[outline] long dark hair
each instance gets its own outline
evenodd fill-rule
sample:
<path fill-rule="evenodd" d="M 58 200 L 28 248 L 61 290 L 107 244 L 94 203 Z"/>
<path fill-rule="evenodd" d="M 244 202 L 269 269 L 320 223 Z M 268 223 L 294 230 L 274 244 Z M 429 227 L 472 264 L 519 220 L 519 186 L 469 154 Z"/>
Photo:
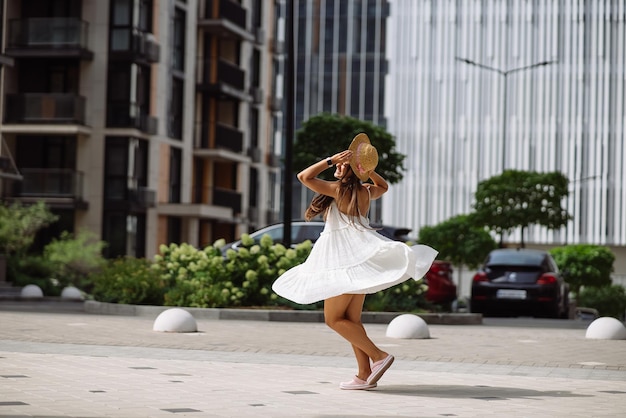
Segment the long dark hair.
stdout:
<path fill-rule="evenodd" d="M 348 213 L 353 216 L 358 216 L 360 215 L 357 196 L 357 191 L 360 186 L 360 179 L 353 173 L 351 168 L 348 166 L 348 170 L 344 176 L 339 181 L 339 187 L 336 198 L 338 202 L 349 199 L 348 208 Z M 313 198 L 309 206 L 306 210 L 304 216 L 307 221 L 309 221 L 318 215 L 324 213 L 335 199 L 334 197 L 320 194 L 316 194 Z"/>

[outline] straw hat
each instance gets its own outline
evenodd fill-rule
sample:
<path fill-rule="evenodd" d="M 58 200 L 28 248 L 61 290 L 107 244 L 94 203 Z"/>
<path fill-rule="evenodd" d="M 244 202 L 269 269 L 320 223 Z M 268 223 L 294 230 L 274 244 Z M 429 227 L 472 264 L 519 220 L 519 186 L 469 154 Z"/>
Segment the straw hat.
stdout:
<path fill-rule="evenodd" d="M 361 181 L 367 181 L 371 173 L 376 167 L 378 163 L 378 154 L 376 148 L 371 145 L 369 138 L 365 133 L 360 133 L 353 139 L 348 149 L 354 152 L 350 160 L 350 165 L 353 171 Z"/>

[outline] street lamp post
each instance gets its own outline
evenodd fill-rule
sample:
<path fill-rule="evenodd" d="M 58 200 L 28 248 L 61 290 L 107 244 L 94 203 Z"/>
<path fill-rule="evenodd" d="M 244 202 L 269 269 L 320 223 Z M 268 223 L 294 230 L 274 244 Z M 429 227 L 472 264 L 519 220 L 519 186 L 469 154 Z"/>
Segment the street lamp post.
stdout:
<path fill-rule="evenodd" d="M 489 66 L 464 58 L 456 57 L 457 60 L 480 68 L 494 72 L 504 77 L 503 84 L 504 82 L 503 91 L 503 103 L 502 126 L 502 171 L 504 171 L 506 166 L 505 162 L 506 156 L 506 141 L 507 125 L 506 121 L 508 85 L 508 75 L 513 73 L 531 69 L 556 63 L 558 61 L 543 61 L 530 65 L 507 70 L 502 70 Z"/>
<path fill-rule="evenodd" d="M 292 206 L 293 168 L 292 169 L 293 157 L 293 152 L 295 103 L 295 66 L 294 23 L 295 9 L 294 0 L 288 2 L 287 42 L 288 52 L 287 51 L 286 74 L 285 80 L 286 84 L 285 92 L 286 96 L 285 119 L 286 117 L 285 126 L 284 174 L 283 185 L 284 190 L 283 199 L 283 240 L 288 249 L 291 245 L 292 217 Z"/>

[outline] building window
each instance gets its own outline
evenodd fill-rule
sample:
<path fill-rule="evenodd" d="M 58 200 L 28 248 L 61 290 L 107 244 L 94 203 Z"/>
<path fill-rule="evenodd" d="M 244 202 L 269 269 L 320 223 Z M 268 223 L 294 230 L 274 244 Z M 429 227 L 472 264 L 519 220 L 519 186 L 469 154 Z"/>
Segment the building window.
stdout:
<path fill-rule="evenodd" d="M 183 72 L 185 64 L 185 38 L 186 16 L 185 11 L 178 8 L 176 8 L 173 20 L 173 37 L 172 60 L 172 69 Z"/>
<path fill-rule="evenodd" d="M 167 240 L 168 244 L 173 243 L 180 244 L 182 240 L 182 222 L 181 218 L 175 217 L 168 217 L 167 222 Z"/>
<path fill-rule="evenodd" d="M 250 76 L 251 78 L 250 83 L 252 87 L 260 87 L 260 83 L 261 75 L 260 76 L 261 68 L 261 54 L 259 50 L 255 48 L 253 51 L 252 55 Z"/>
<path fill-rule="evenodd" d="M 127 145 L 124 141 L 109 139 L 107 143 L 105 155 L 105 181 L 104 198 L 107 200 L 126 200 L 127 176 L 127 164 L 128 160 L 127 151 Z"/>
<path fill-rule="evenodd" d="M 259 111 L 255 108 L 251 107 L 250 110 L 250 148 L 254 150 L 259 147 Z"/>
<path fill-rule="evenodd" d="M 112 258 L 123 256 L 145 257 L 145 207 L 141 207 L 145 202 L 148 166 L 148 142 L 136 138 L 118 137 L 106 137 L 104 184 L 103 239 L 109 244 L 105 249 L 105 256 Z"/>
<path fill-rule="evenodd" d="M 145 66 L 134 63 L 126 62 L 110 63 L 108 78 L 107 124 L 112 127 L 127 127 L 139 129 L 145 131 L 148 129 L 148 121 L 150 97 L 150 71 L 149 66 Z"/>
<path fill-rule="evenodd" d="M 252 19 L 252 24 L 254 28 L 259 28 L 263 27 L 263 20 L 262 22 L 263 17 L 262 13 L 263 9 L 262 5 L 263 1 L 261 0 L 253 0 L 251 8 L 252 12 L 251 21 Z"/>
<path fill-rule="evenodd" d="M 203 164 L 201 159 L 195 159 L 193 166 L 193 182 L 194 186 L 192 200 L 193 203 L 205 203 L 204 194 L 204 189 L 202 185 L 204 184 L 204 169 Z"/>
<path fill-rule="evenodd" d="M 254 208 L 258 207 L 258 196 L 259 188 L 258 171 L 254 168 L 250 168 L 249 175 L 249 186 L 250 184 L 249 191 L 249 207 Z"/>
<path fill-rule="evenodd" d="M 57 168 L 74 170 L 76 166 L 76 150 L 77 146 L 75 137 L 56 136 L 40 136 L 18 135 L 16 143 L 16 156 L 17 166 L 23 168 Z"/>
<path fill-rule="evenodd" d="M 30 0 L 28 1 L 22 1 L 21 10 L 22 11 L 21 16 L 24 18 L 52 17 L 80 17 L 81 15 L 82 2 L 79 0 Z M 0 2 L 1 7 L 3 2 Z"/>
<path fill-rule="evenodd" d="M 4 13 L 3 15 L 4 9 L 4 0 L 0 0 L 0 45 L 4 45 L 3 42 L 3 37 L 4 27 L 3 29 L 4 23 Z"/>
<path fill-rule="evenodd" d="M 134 50 L 141 41 L 143 35 L 152 32 L 152 0 L 113 0 L 111 7 L 110 32 L 110 43 L 109 48 L 113 51 L 129 51 Z"/>
<path fill-rule="evenodd" d="M 136 257 L 145 257 L 145 215 L 141 214 L 129 214 L 125 212 L 114 211 L 106 211 L 103 215 L 103 238 L 107 245 L 104 249 L 104 256 L 110 258 L 115 258 L 127 256 Z"/>
<path fill-rule="evenodd" d="M 110 48 L 112 50 L 131 50 L 131 29 L 130 31 L 132 16 L 132 0 L 114 0 L 112 4 L 111 31 Z"/>
<path fill-rule="evenodd" d="M 152 32 L 153 9 L 152 0 L 134 0 L 139 2 L 139 29 L 144 32 Z"/>
<path fill-rule="evenodd" d="M 274 111 L 279 111 L 283 108 L 282 104 L 284 83 L 284 75 L 283 60 L 275 58 L 273 60 L 273 82 L 272 91 L 273 93 L 272 98 L 273 104 L 272 106 Z"/>
<path fill-rule="evenodd" d="M 168 119 L 168 135 L 173 138 L 182 139 L 183 133 L 183 111 L 184 89 L 184 80 L 177 77 L 173 76 L 171 80 L 171 85 L 172 87 L 170 95 L 170 101 Z"/>
<path fill-rule="evenodd" d="M 105 185 L 104 194 L 105 200 L 113 201 L 117 200 L 126 201 L 129 197 L 129 191 L 137 192 L 141 188 L 145 188 L 147 184 L 147 158 L 148 144 L 144 141 L 134 138 L 127 138 L 111 137 L 106 140 L 105 159 Z"/>
<path fill-rule="evenodd" d="M 180 203 L 181 199 L 181 180 L 182 158 L 182 153 L 180 149 L 176 148 L 170 148 L 170 159 L 169 182 L 169 203 Z"/>

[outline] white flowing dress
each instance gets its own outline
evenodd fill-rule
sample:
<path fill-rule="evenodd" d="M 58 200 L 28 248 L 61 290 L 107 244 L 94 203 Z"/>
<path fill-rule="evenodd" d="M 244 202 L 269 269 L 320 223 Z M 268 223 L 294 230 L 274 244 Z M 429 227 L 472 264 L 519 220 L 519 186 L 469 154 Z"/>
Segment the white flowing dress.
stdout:
<path fill-rule="evenodd" d="M 434 248 L 423 245 L 409 246 L 405 243 L 391 240 L 383 236 L 370 227 L 368 218 L 361 216 L 351 220 L 349 215 L 340 212 L 335 202 L 329 206 L 326 218 L 325 227 L 305 262 L 288 270 L 275 281 L 272 288 L 279 295 L 300 304 L 309 304 L 343 294 L 370 294 L 386 289 L 409 279 L 420 280 L 430 268 L 438 253 Z"/>

